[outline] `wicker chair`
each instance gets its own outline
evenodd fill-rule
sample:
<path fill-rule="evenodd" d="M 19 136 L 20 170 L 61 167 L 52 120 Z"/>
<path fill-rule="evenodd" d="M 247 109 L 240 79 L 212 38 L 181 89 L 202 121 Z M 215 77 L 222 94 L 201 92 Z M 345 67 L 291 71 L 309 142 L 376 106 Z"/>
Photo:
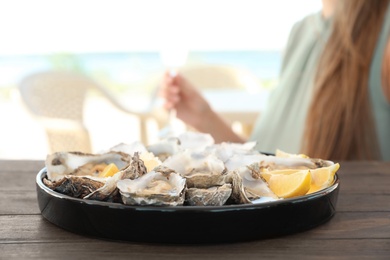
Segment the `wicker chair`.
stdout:
<path fill-rule="evenodd" d="M 148 143 L 146 127 L 147 120 L 154 117 L 153 113 L 131 111 L 120 103 L 110 92 L 93 80 L 83 75 L 71 72 L 61 71 L 49 71 L 43 72 L 35 73 L 24 78 L 18 86 L 20 91 L 21 99 L 25 106 L 31 113 L 43 126 L 45 130 L 50 148 L 50 152 L 63 151 L 73 151 L 92 152 L 91 140 L 89 132 L 84 123 L 83 113 L 84 105 L 88 91 L 96 91 L 102 95 L 113 105 L 118 109 L 126 113 L 137 116 L 140 121 L 140 138 L 143 143 Z"/>

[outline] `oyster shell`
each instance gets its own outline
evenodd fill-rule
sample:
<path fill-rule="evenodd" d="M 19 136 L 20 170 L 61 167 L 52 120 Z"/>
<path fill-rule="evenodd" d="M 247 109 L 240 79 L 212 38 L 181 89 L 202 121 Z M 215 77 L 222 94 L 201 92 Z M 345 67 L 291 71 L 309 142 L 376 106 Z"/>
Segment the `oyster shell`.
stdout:
<path fill-rule="evenodd" d="M 218 158 L 224 162 L 226 162 L 232 157 L 236 155 L 257 155 L 261 154 L 256 150 L 254 150 L 256 143 L 256 142 L 237 143 L 223 142 L 222 143 L 211 145 L 213 146 L 209 146 L 205 149 L 208 153 L 213 154 L 215 154 Z"/>
<path fill-rule="evenodd" d="M 133 158 L 132 156 L 131 162 L 127 167 L 107 179 L 103 186 L 95 190 L 88 195 L 84 197 L 86 199 L 104 201 L 110 201 L 117 202 L 121 201 L 120 198 L 117 186 L 118 181 L 125 179 L 130 179 L 132 180 L 140 177 L 147 173 L 147 169 L 144 163 L 140 158 L 138 152 L 135 152 Z"/>
<path fill-rule="evenodd" d="M 234 172 L 229 172 L 229 173 L 226 179 L 227 182 L 232 184 L 232 192 L 231 196 L 229 200 L 231 204 L 243 204 L 252 203 L 246 194 L 243 184 L 242 178 L 241 177 L 237 172 L 233 171 Z"/>
<path fill-rule="evenodd" d="M 265 181 L 260 177 L 260 172 L 263 166 L 261 162 L 259 163 L 255 163 L 248 166 L 242 167 L 236 170 L 237 174 L 241 176 L 242 184 L 246 197 L 251 201 L 258 199 L 262 197 L 268 197 L 274 199 L 279 199 L 270 189 Z"/>
<path fill-rule="evenodd" d="M 93 176 L 97 177 L 102 170 L 110 163 L 113 163 L 120 169 L 124 167 L 129 163 L 131 159 L 130 155 L 120 152 L 110 152 L 102 154 L 89 154 L 78 152 L 57 152 L 47 156 L 45 163 L 47 170 L 47 176 L 49 180 L 54 181 L 60 180 L 62 178 L 67 175 L 82 176 Z"/>
<path fill-rule="evenodd" d="M 180 141 L 180 145 L 182 150 L 188 149 L 195 152 L 200 152 L 204 151 L 207 147 L 214 145 L 215 142 L 212 136 L 209 134 L 197 132 L 185 132 L 177 136 Z"/>
<path fill-rule="evenodd" d="M 123 175 L 123 171 L 121 171 L 108 178 L 102 186 L 83 197 L 85 199 L 102 201 L 115 202 L 121 202 L 117 187 L 117 182 L 122 179 Z"/>
<path fill-rule="evenodd" d="M 172 155 L 178 153 L 181 149 L 180 144 L 180 140 L 177 138 L 172 137 L 170 138 L 166 138 L 148 146 L 147 147 L 147 151 L 151 152 L 152 153 L 159 158 L 160 161 L 163 161 Z"/>
<path fill-rule="evenodd" d="M 208 188 L 214 186 L 220 186 L 226 184 L 225 179 L 227 172 L 224 163 L 220 160 L 213 154 L 204 153 L 200 152 L 193 152 L 189 150 L 185 150 L 170 157 L 163 162 L 163 165 L 174 170 L 187 180 L 187 186 L 190 188 Z"/>
<path fill-rule="evenodd" d="M 152 171 L 136 179 L 125 179 L 117 182 L 117 186 L 121 195 L 124 204 L 133 205 L 144 205 L 167 206 L 172 206 L 183 205 L 184 201 L 184 192 L 186 180 L 169 168 L 163 166 L 159 166 Z"/>
<path fill-rule="evenodd" d="M 266 168 L 270 170 L 285 169 L 314 169 L 328 165 L 332 164 L 331 162 L 319 159 L 307 158 L 294 158 L 278 157 L 270 155 L 258 154 L 255 153 L 251 154 L 236 154 L 229 158 L 225 163 L 226 168 L 230 171 L 246 166 L 250 165 L 254 163 L 261 163 L 262 167 Z"/>
<path fill-rule="evenodd" d="M 51 181 L 47 179 L 43 179 L 44 184 L 54 191 L 70 196 L 77 198 L 83 198 L 92 192 L 98 189 L 104 185 L 104 183 L 87 177 L 70 176 L 66 176 L 57 181 Z"/>
<path fill-rule="evenodd" d="M 195 206 L 221 206 L 225 204 L 230 197 L 232 193 L 232 184 L 225 184 L 221 186 L 215 186 L 208 188 L 204 189 L 198 188 L 190 188 L 186 190 L 185 201 L 186 205 Z"/>
<path fill-rule="evenodd" d="M 173 169 L 186 179 L 187 186 L 188 188 L 186 192 L 186 205 L 219 206 L 224 205 L 231 195 L 232 193 L 232 185 L 231 178 L 228 178 L 228 173 L 223 162 L 214 154 L 206 152 L 195 152 L 189 149 L 187 149 L 168 158 L 163 164 L 168 167 Z"/>
<path fill-rule="evenodd" d="M 146 167 L 144 163 L 140 158 L 139 153 L 135 153 L 131 160 L 130 164 L 122 171 L 121 170 L 122 175 L 122 179 L 132 179 L 132 180 L 140 177 L 144 175 L 148 172 Z"/>
<path fill-rule="evenodd" d="M 124 143 L 120 143 L 110 148 L 108 151 L 107 151 L 103 153 L 114 152 L 120 152 L 131 155 L 132 156 L 137 152 L 143 154 L 141 153 L 147 152 L 147 150 L 145 146 L 142 142 L 138 141 L 135 141 L 135 142 L 128 144 Z"/>

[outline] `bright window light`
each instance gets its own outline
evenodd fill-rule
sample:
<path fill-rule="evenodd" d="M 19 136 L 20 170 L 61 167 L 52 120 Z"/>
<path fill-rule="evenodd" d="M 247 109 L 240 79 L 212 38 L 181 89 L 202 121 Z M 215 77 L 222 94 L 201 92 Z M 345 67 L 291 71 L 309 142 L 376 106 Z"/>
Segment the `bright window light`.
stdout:
<path fill-rule="evenodd" d="M 183 46 L 190 50 L 281 50 L 285 44 L 290 29 L 293 23 L 307 14 L 319 11 L 321 7 L 321 0 L 164 0 L 25 0 L 14 0 L 10 1 L 0 0 L 0 30 L 2 39 L 0 43 L 0 55 L 29 54 L 43 54 L 57 52 L 70 52 L 77 53 L 100 52 L 157 51 L 170 46 Z"/>

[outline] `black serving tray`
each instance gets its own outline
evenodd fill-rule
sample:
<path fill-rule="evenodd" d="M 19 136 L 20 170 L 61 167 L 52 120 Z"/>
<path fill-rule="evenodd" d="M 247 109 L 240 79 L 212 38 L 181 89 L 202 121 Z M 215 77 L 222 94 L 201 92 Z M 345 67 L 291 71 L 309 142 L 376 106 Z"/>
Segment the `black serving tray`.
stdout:
<path fill-rule="evenodd" d="M 145 206 L 130 206 L 118 203 L 112 203 L 89 200 L 79 199 L 58 193 L 45 186 L 42 180 L 46 175 L 46 168 L 43 168 L 36 176 L 37 197 L 42 216 L 50 222 L 66 230 L 83 235 L 107 239 L 127 241 L 159 243 L 219 243 L 244 241 L 269 238 L 299 232 L 313 228 L 329 220 L 335 214 L 339 188 L 339 179 L 336 173 L 333 185 L 325 189 L 309 195 L 259 204 L 229 205 L 216 207 L 186 206 L 165 207 Z"/>

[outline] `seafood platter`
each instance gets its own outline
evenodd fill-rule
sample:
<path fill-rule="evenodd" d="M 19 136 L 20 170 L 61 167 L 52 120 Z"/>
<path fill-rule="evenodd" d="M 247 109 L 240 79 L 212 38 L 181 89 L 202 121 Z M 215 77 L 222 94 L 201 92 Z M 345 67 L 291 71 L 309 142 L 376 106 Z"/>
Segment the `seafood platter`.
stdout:
<path fill-rule="evenodd" d="M 278 150 L 273 154 L 265 154 L 257 151 L 255 142 L 239 143 L 215 143 L 211 135 L 192 132 L 187 132 L 175 137 L 166 138 L 150 145 L 145 145 L 140 142 L 128 144 L 121 143 L 105 151 L 93 155 L 80 152 L 56 152 L 47 156 L 44 168 L 37 174 L 36 181 L 39 208 L 44 218 L 62 228 L 75 233 L 105 239 L 145 242 L 172 243 L 210 243 L 233 242 L 281 236 L 310 229 L 329 220 L 335 213 L 339 187 L 338 170 L 340 165 L 334 162 Z"/>

